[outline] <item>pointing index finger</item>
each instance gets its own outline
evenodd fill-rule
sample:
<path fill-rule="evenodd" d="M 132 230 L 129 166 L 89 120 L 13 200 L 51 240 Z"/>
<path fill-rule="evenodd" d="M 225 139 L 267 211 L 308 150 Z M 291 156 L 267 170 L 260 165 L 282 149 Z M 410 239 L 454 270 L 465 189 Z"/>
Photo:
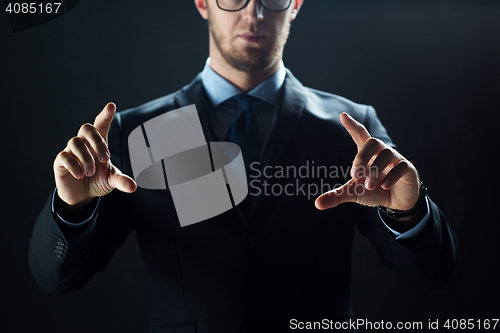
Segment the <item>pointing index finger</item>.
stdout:
<path fill-rule="evenodd" d="M 344 113 L 340 114 L 339 118 L 342 124 L 351 136 L 353 140 L 358 147 L 358 148 L 362 146 L 371 136 L 367 129 L 363 125 L 357 121 L 351 116 L 344 112 Z"/>
<path fill-rule="evenodd" d="M 110 101 L 96 117 L 94 122 L 94 126 L 99 132 L 106 142 L 108 141 L 108 134 L 110 127 L 112 121 L 116 112 L 116 105 Z"/>

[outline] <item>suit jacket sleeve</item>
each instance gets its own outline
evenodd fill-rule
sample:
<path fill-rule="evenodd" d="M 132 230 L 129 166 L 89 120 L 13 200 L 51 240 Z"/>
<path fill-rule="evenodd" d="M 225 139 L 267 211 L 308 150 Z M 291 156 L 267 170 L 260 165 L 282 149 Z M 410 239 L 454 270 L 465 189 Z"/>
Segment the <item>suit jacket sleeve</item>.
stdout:
<path fill-rule="evenodd" d="M 62 293 L 78 289 L 85 285 L 95 272 L 103 270 L 117 248 L 123 244 L 131 227 L 129 221 L 119 209 L 108 210 L 102 211 L 100 202 L 91 220 L 79 227 L 69 226 L 60 220 L 52 211 L 52 193 L 48 199 L 35 224 L 29 248 L 29 266 L 35 280 L 44 290 L 50 293 Z M 109 137 L 109 146 L 113 163 L 119 168 L 121 163 L 119 152 L 119 135 L 121 124 L 119 113 L 112 122 Z M 107 206 L 111 206 L 113 202 L 119 201 L 124 194 L 114 191 L 101 200 Z"/>
<path fill-rule="evenodd" d="M 360 232 L 369 238 L 381 259 L 382 264 L 394 271 L 411 283 L 424 289 L 433 289 L 443 287 L 450 279 L 455 269 L 458 258 L 458 248 L 455 235 L 446 222 L 442 212 L 434 202 L 427 197 L 429 201 L 430 215 L 430 221 L 423 230 L 416 235 L 409 238 L 396 240 L 396 235 L 388 230 L 383 224 L 375 208 L 366 208 L 365 218 L 359 220 L 358 225 Z M 380 139 L 390 145 L 395 146 L 377 117 L 375 111 L 372 107 L 368 107 L 364 123 L 371 135 Z"/>

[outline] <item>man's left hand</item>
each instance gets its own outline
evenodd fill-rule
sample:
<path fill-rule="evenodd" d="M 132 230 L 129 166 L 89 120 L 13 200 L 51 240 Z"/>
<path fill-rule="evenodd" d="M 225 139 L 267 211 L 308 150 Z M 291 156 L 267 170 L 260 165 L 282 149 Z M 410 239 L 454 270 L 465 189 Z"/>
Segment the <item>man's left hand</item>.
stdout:
<path fill-rule="evenodd" d="M 357 146 L 358 152 L 354 159 L 351 171 L 352 179 L 342 186 L 319 196 L 315 202 L 316 207 L 321 210 L 331 208 L 346 202 L 354 202 L 366 206 L 383 206 L 397 210 L 408 210 L 415 206 L 419 197 L 419 180 L 417 171 L 413 164 L 405 158 L 397 151 L 380 140 L 372 137 L 365 127 L 346 113 L 342 113 L 339 117 L 342 124 L 349 133 Z"/>

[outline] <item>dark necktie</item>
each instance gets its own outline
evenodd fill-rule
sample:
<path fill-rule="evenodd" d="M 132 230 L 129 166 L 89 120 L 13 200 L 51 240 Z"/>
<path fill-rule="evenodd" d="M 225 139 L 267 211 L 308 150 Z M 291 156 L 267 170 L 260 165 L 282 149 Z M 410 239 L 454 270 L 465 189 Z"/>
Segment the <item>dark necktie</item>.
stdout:
<path fill-rule="evenodd" d="M 257 120 L 254 108 L 253 107 L 253 102 L 254 98 L 245 94 L 242 94 L 232 97 L 237 102 L 239 115 L 228 131 L 226 138 L 226 141 L 236 143 L 241 149 L 247 175 L 247 179 L 252 180 L 249 177 L 251 170 L 250 165 L 254 162 L 259 161 L 260 150 L 259 145 L 259 136 Z"/>
<path fill-rule="evenodd" d="M 250 182 L 256 178 L 250 178 L 251 170 L 250 165 L 254 162 L 258 162 L 260 155 L 259 135 L 256 115 L 253 106 L 254 98 L 245 94 L 241 94 L 233 97 L 233 99 L 237 102 L 239 114 L 227 133 L 226 141 L 236 143 L 241 149 L 245 166 L 246 174 L 249 185 L 249 193 L 245 199 L 240 205 L 245 216 L 247 218 L 250 212 L 253 200 L 253 196 L 251 194 Z M 258 163 L 251 167 L 255 169 L 259 167 Z"/>

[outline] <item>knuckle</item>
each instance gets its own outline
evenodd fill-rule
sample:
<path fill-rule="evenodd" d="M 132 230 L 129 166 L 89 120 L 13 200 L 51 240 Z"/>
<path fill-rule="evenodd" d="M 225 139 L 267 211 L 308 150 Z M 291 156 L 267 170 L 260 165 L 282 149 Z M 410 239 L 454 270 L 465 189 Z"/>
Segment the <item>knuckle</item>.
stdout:
<path fill-rule="evenodd" d="M 80 131 L 83 132 L 87 132 L 91 131 L 94 127 L 93 125 L 89 123 L 87 123 L 83 124 L 80 128 Z"/>
<path fill-rule="evenodd" d="M 53 167 L 56 168 L 58 166 L 62 165 L 64 161 L 64 151 L 60 151 L 56 156 L 53 162 Z"/>
<path fill-rule="evenodd" d="M 370 137 L 365 143 L 358 153 L 355 159 L 358 162 L 364 164 L 368 163 L 369 160 L 379 151 L 381 146 L 385 145 L 382 141 L 376 138 Z"/>
<path fill-rule="evenodd" d="M 399 164 L 401 168 L 407 169 L 410 168 L 410 164 L 409 161 L 405 160 L 407 159 L 403 159 L 397 164 Z"/>
<path fill-rule="evenodd" d="M 404 159 L 397 164 L 395 168 L 397 167 L 397 168 L 400 172 L 401 173 L 405 173 L 409 171 L 413 166 L 408 160 Z"/>
<path fill-rule="evenodd" d="M 389 156 L 394 154 L 394 150 L 391 147 L 387 146 L 385 147 L 381 150 L 379 154 L 383 156 Z"/>
<path fill-rule="evenodd" d="M 384 143 L 383 141 L 379 139 L 374 137 L 371 137 L 367 140 L 368 144 L 375 146 L 383 145 Z"/>
<path fill-rule="evenodd" d="M 57 157 L 58 158 L 63 161 L 65 161 L 69 159 L 70 158 L 70 154 L 66 151 L 63 151 L 59 152 L 59 153 Z"/>
<path fill-rule="evenodd" d="M 64 151 L 60 153 L 59 152 L 60 163 L 65 166 L 69 169 L 79 168 L 80 166 L 76 158 L 71 154 L 68 152 Z"/>
<path fill-rule="evenodd" d="M 91 135 L 95 130 L 94 126 L 93 125 L 89 123 L 84 123 L 80 128 L 77 135 L 79 137 L 87 137 Z"/>
<path fill-rule="evenodd" d="M 82 145 L 84 144 L 82 138 L 75 136 L 76 137 L 72 137 L 68 142 L 68 146 L 73 148 L 77 148 L 81 149 Z"/>
<path fill-rule="evenodd" d="M 393 151 L 389 148 L 383 148 L 377 155 L 377 156 L 374 162 L 375 163 L 380 166 L 385 165 L 390 165 L 392 161 L 396 160 L 395 159 L 395 155 Z"/>
<path fill-rule="evenodd" d="M 82 135 L 86 137 L 86 139 L 94 145 L 97 146 L 105 142 L 104 138 L 101 135 L 95 126 L 91 124 L 84 124 L 87 125 L 84 132 L 82 132 Z"/>

